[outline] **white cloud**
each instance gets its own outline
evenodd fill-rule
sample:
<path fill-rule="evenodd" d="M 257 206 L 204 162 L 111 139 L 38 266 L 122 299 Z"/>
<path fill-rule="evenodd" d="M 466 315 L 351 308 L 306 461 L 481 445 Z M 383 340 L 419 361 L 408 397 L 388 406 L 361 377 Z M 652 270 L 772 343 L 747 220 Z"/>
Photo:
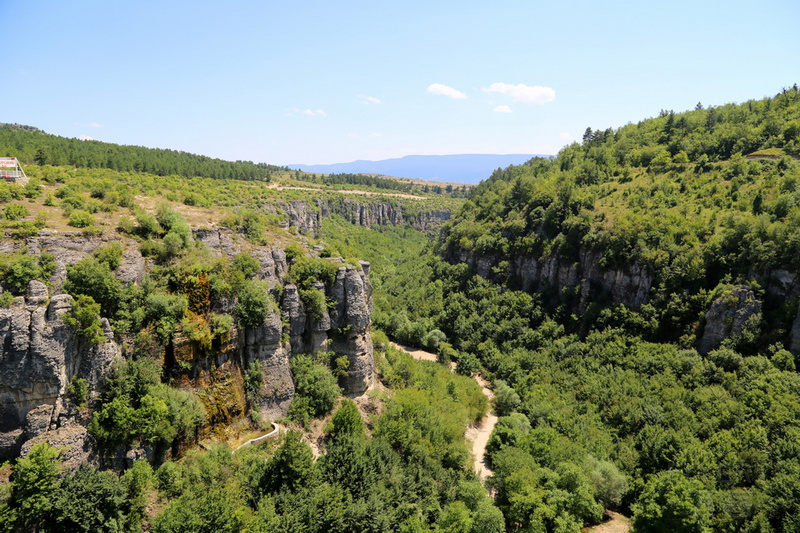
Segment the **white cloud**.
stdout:
<path fill-rule="evenodd" d="M 98 128 L 102 128 L 103 126 L 104 125 L 94 122 L 90 122 L 92 123 L 76 123 L 76 125 L 84 127 Z"/>
<path fill-rule="evenodd" d="M 435 83 L 428 86 L 427 93 L 436 95 L 440 95 L 448 97 L 452 99 L 465 99 L 467 98 L 466 94 L 448 86 L 439 83 Z"/>
<path fill-rule="evenodd" d="M 348 138 L 356 140 L 363 140 L 371 138 L 380 138 L 384 135 L 380 132 L 373 132 L 367 135 L 364 135 L 356 133 L 351 133 L 347 134 Z"/>
<path fill-rule="evenodd" d="M 565 141 L 571 141 L 575 140 L 573 136 L 568 132 L 563 132 L 559 133 L 559 138 Z"/>
<path fill-rule="evenodd" d="M 512 113 L 512 109 L 509 106 L 505 105 L 498 105 L 492 110 L 495 112 L 509 114 L 507 113 Z"/>
<path fill-rule="evenodd" d="M 529 86 L 522 84 L 508 84 L 500 82 L 494 82 L 487 88 L 482 89 L 486 92 L 503 94 L 511 97 L 514 101 L 529 104 L 540 105 L 554 101 L 556 96 L 554 89 L 548 87 L 538 86 Z"/>
<path fill-rule="evenodd" d="M 365 95 L 358 95 L 358 98 L 364 105 L 379 104 L 381 103 L 381 100 L 377 98 Z"/>
<path fill-rule="evenodd" d="M 302 115 L 313 117 L 320 117 L 324 118 L 328 116 L 323 110 L 319 109 L 315 110 L 309 109 L 302 110 L 297 108 L 288 108 L 284 114 L 284 116 L 291 117 L 296 117 Z"/>
<path fill-rule="evenodd" d="M 81 140 L 95 140 L 95 139 L 89 136 L 85 135 L 82 135 L 78 137 Z"/>

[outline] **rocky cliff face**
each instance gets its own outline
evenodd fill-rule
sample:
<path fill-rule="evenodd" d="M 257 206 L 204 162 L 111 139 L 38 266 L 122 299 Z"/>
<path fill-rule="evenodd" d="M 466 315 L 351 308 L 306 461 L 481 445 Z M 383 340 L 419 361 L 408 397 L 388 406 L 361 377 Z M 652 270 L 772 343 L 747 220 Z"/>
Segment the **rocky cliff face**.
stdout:
<path fill-rule="evenodd" d="M 517 280 L 523 290 L 540 292 L 550 288 L 560 293 L 566 289 L 577 289 L 580 295 L 577 312 L 583 312 L 590 302 L 599 298 L 625 304 L 633 308 L 637 308 L 648 301 L 653 279 L 652 274 L 640 266 L 635 264 L 626 269 L 605 269 L 600 267 L 601 254 L 587 250 L 581 250 L 578 262 L 567 260 L 558 254 L 543 258 L 527 257 L 520 257 L 509 264 L 506 274 Z M 491 256 L 483 256 L 462 250 L 458 254 L 456 260 L 469 265 L 472 270 L 484 277 L 490 278 L 494 275 L 493 270 L 501 259 Z"/>
<path fill-rule="evenodd" d="M 729 293 L 714 300 L 705 315 L 705 326 L 697 350 L 702 354 L 706 354 L 721 344 L 723 340 L 730 338 L 734 342 L 749 330 L 754 331 L 759 327 L 761 319 L 762 302 L 756 298 L 752 290 L 745 287 L 735 287 Z"/>
<path fill-rule="evenodd" d="M 8 457 L 18 454 L 24 442 L 52 430 L 70 425 L 75 414 L 74 409 L 67 397 L 67 388 L 71 381 L 77 378 L 85 379 L 90 388 L 95 390 L 100 386 L 102 378 L 120 352 L 108 322 L 104 320 L 105 341 L 98 346 L 81 340 L 63 320 L 63 315 L 71 309 L 72 296 L 62 294 L 50 297 L 46 286 L 37 280 L 29 283 L 27 295 L 15 299 L 11 307 L 0 310 L 0 339 L 2 346 L 0 357 L 0 456 Z"/>
<path fill-rule="evenodd" d="M 372 384 L 374 365 L 370 333 L 371 289 L 368 276 L 369 264 L 340 267 L 335 281 L 328 286 L 319 283 L 314 287 L 335 303 L 334 310 L 325 309 L 321 318 L 312 319 L 306 311 L 297 288 L 286 279 L 288 265 L 282 247 L 252 246 L 227 229 L 200 229 L 194 231 L 196 240 L 207 246 L 215 255 L 231 257 L 245 251 L 258 260 L 260 269 L 257 275 L 267 287 L 282 295 L 275 309 L 259 327 L 241 329 L 234 324 L 224 343 L 210 352 L 202 350 L 179 331 L 160 354 L 168 372 L 180 367 L 178 382 L 185 387 L 210 390 L 223 385 L 231 390 L 222 391 L 231 405 L 221 405 L 223 421 L 244 415 L 243 377 L 252 362 L 260 362 L 264 377 L 257 405 L 263 416 L 272 420 L 285 415 L 294 396 L 294 388 L 289 363 L 294 354 L 331 350 L 337 357 L 346 356 L 349 362 L 348 374 L 339 381 L 347 395 L 360 395 Z M 92 391 L 98 391 L 114 359 L 125 354 L 115 341 L 109 322 L 103 319 L 106 342 L 92 346 L 80 340 L 61 317 L 71 308 L 72 297 L 65 294 L 50 295 L 45 284 L 33 280 L 26 296 L 16 298 L 11 307 L 0 309 L 0 457 L 13 457 L 38 439 L 69 443 L 75 450 L 75 461 L 85 460 L 96 451 L 79 418 L 79 414 L 66 396 L 71 379 L 84 378 Z M 48 234 L 30 238 L 27 244 L 29 253 L 52 252 L 58 267 L 50 282 L 57 293 L 66 278 L 66 265 L 78 262 L 109 238 Z M 150 264 L 139 253 L 135 242 L 122 239 L 125 249 L 122 263 L 115 273 L 123 281 L 135 283 L 143 279 Z M 230 312 L 236 304 L 234 300 L 219 303 L 219 312 Z M 5 242 L 3 252 L 19 251 L 21 245 Z"/>
<path fill-rule="evenodd" d="M 287 202 L 264 207 L 274 214 L 286 214 L 288 218 L 286 227 L 295 226 L 300 233 L 319 237 L 322 218 L 336 213 L 352 224 L 367 227 L 379 225 L 401 225 L 408 223 L 419 231 L 427 231 L 438 230 L 444 222 L 450 219 L 451 211 L 443 210 L 426 210 L 415 213 L 406 213 L 400 205 L 389 202 L 370 203 L 346 200 L 328 201 L 318 198 L 313 204 L 305 201 L 297 201 Z"/>

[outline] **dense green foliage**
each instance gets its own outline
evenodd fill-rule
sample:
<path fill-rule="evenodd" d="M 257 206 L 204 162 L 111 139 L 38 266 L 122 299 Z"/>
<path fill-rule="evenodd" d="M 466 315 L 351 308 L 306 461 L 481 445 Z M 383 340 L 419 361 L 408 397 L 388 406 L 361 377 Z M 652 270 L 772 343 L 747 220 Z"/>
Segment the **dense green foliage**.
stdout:
<path fill-rule="evenodd" d="M 169 387 L 160 380 L 161 366 L 150 358 L 137 361 L 126 361 L 119 364 L 107 378 L 106 388 L 99 408 L 94 414 L 89 429 L 101 442 L 109 444 L 129 444 L 139 441 L 163 448 L 172 444 L 175 439 L 192 440 L 195 432 L 204 421 L 205 413 L 199 398 L 193 393 Z"/>
<path fill-rule="evenodd" d="M 24 295 L 28 284 L 32 280 L 37 280 L 49 285 L 51 275 L 57 269 L 53 256 L 47 253 L 36 255 L 15 253 L 11 254 L 4 254 L 0 259 L 0 278 L 3 288 L 16 295 Z"/>
<path fill-rule="evenodd" d="M 320 459 L 315 461 L 311 449 L 300 433 L 289 430 L 282 439 L 245 448 L 234 455 L 225 447 L 191 451 L 180 462 L 168 461 L 160 466 L 154 476 L 146 462 L 138 461 L 120 476 L 87 466 L 59 477 L 57 452 L 42 444 L 15 465 L 9 495 L 0 498 L 0 518 L 8 528 L 37 526 L 42 531 L 137 531 L 141 528 L 158 532 L 241 531 L 297 532 L 467 531 L 477 533 L 503 532 L 503 518 L 477 480 L 468 472 L 469 456 L 463 438 L 465 425 L 486 412 L 486 399 L 472 379 L 454 375 L 437 364 L 416 361 L 390 348 L 379 358 L 382 379 L 407 386 L 398 397 L 386 399 L 386 413 L 365 425 L 353 401 L 344 400 L 332 418 Z M 144 397 L 153 392 L 157 368 L 149 363 L 131 363 L 115 372 L 110 379 L 108 396 Z M 138 420 L 134 425 L 151 427 L 150 420 Z M 157 516 L 145 514 L 148 507 L 159 509 Z"/>
<path fill-rule="evenodd" d="M 322 418 L 331 411 L 342 391 L 332 373 L 325 365 L 308 355 L 300 354 L 291 359 L 291 368 L 296 394 L 289 411 L 290 416 L 306 424 L 310 418 Z"/>
<path fill-rule="evenodd" d="M 764 288 L 779 269 L 797 272 L 796 258 L 800 253 L 800 147 L 800 94 L 796 87 L 764 100 L 698 109 L 682 113 L 662 112 L 660 116 L 613 130 L 587 131 L 582 143 L 565 147 L 555 159 L 534 159 L 525 164 L 498 171 L 480 185 L 446 229 L 440 251 L 452 261 L 465 254 L 484 259 L 490 265 L 485 274 L 501 283 L 520 288 L 525 280 L 517 266 L 521 259 L 554 260 L 561 267 L 588 262 L 601 269 L 629 271 L 637 266 L 653 277 L 651 299 L 638 316 L 615 322 L 626 327 L 639 320 L 639 332 L 652 339 L 680 340 L 690 345 L 698 312 L 706 305 L 706 296 L 721 282 L 745 283 L 754 281 Z M 602 287 L 590 286 L 588 310 L 577 320 L 584 329 L 591 325 L 610 304 L 617 303 Z M 786 341 L 789 310 L 772 301 L 764 342 Z M 549 310 L 561 306 L 561 318 L 568 321 L 579 296 L 577 287 L 560 293 L 553 287 L 543 287 Z"/>
<path fill-rule="evenodd" d="M 97 141 L 66 138 L 48 134 L 34 128 L 19 127 L 15 125 L 0 124 L 0 153 L 18 158 L 23 164 L 54 165 L 67 165 L 75 167 L 104 168 L 125 172 L 145 172 L 161 176 L 178 175 L 189 177 L 200 176 L 214 178 L 256 180 L 268 181 L 271 172 L 289 170 L 283 167 L 245 161 L 230 162 L 180 151 L 110 144 Z"/>

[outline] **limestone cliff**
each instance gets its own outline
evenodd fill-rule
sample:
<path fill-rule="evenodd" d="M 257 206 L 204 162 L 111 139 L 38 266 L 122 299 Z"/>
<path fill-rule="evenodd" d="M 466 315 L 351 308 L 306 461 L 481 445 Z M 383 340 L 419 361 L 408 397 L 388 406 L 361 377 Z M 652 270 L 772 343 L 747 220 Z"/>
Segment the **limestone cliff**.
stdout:
<path fill-rule="evenodd" d="M 259 396 L 253 405 L 269 420 L 285 415 L 295 394 L 289 363 L 294 354 L 320 351 L 333 352 L 336 357 L 346 356 L 349 362 L 347 375 L 339 378 L 345 394 L 360 395 L 372 384 L 374 365 L 370 333 L 371 289 L 368 263 L 340 267 L 334 282 L 326 285 L 318 281 L 314 289 L 323 292 L 332 309 L 323 309 L 322 317 L 306 312 L 296 286 L 286 277 L 290 267 L 280 246 L 254 246 L 227 229 L 196 229 L 195 240 L 209 248 L 214 255 L 230 257 L 246 251 L 261 264 L 256 276 L 273 295 L 280 295 L 275 308 L 258 327 L 243 328 L 234 323 L 224 340 L 210 349 L 200 347 L 179 329 L 165 346 L 153 345 L 151 356 L 161 358 L 165 371 L 179 386 L 202 391 L 205 398 L 214 403 L 211 424 L 228 423 L 245 414 L 247 406 L 243 386 L 243 377 L 253 361 L 260 363 L 264 377 Z M 86 425 L 67 397 L 67 387 L 74 378 L 84 378 L 93 394 L 101 389 L 104 377 L 116 357 L 129 357 L 127 343 L 116 344 L 108 319 L 102 319 L 106 340 L 98 346 L 81 341 L 61 317 L 70 309 L 72 296 L 58 293 L 66 277 L 66 266 L 75 263 L 109 240 L 120 240 L 124 247 L 122 263 L 114 273 L 125 283 L 139 283 L 152 264 L 139 253 L 136 242 L 116 236 L 88 237 L 79 234 L 69 235 L 43 234 L 29 238 L 25 248 L 12 242 L 2 242 L 5 252 L 52 253 L 58 268 L 49 283 L 55 289 L 52 297 L 43 282 L 31 281 L 26 297 L 17 297 L 9 308 L 0 309 L 0 456 L 10 457 L 31 446 L 24 443 L 35 439 L 70 443 L 79 461 L 97 452 L 85 430 L 70 427 Z M 235 297 L 215 303 L 215 313 L 230 313 L 236 304 Z"/>
<path fill-rule="evenodd" d="M 63 293 L 50 298 L 46 286 L 39 281 L 30 281 L 26 297 L 17 297 L 9 308 L 0 309 L 0 339 L 2 346 L 0 357 L 0 457 L 16 456 L 25 441 L 70 423 L 76 412 L 67 398 L 67 386 L 76 378 L 84 378 L 91 389 L 97 390 L 114 359 L 120 353 L 107 320 L 103 320 L 105 341 L 98 345 L 83 342 L 61 318 L 71 307 L 72 297 Z"/>
<path fill-rule="evenodd" d="M 565 289 L 574 289 L 580 294 L 576 311 L 583 312 L 590 302 L 602 299 L 616 303 L 623 303 L 633 308 L 637 308 L 648 301 L 653 280 L 652 274 L 635 263 L 624 269 L 601 268 L 601 253 L 585 249 L 580 251 L 578 260 L 569 260 L 557 253 L 547 257 L 521 256 L 509 263 L 504 274 L 512 279 L 525 291 L 543 292 L 549 289 L 561 295 Z M 458 255 L 450 259 L 469 265 L 471 269 L 483 277 L 492 278 L 495 274 L 494 269 L 502 259 L 492 256 L 485 256 L 459 249 Z"/>
<path fill-rule="evenodd" d="M 299 200 L 263 206 L 265 210 L 274 214 L 286 214 L 285 227 L 296 227 L 301 234 L 320 236 L 320 230 L 323 217 L 327 217 L 333 214 L 339 215 L 352 224 L 367 227 L 379 225 L 402 225 L 408 223 L 419 231 L 432 231 L 440 229 L 443 223 L 450 219 L 450 210 L 422 209 L 417 212 L 411 212 L 398 203 L 386 200 L 374 202 L 347 200 L 332 200 L 316 199 L 313 203 Z"/>
<path fill-rule="evenodd" d="M 718 346 L 726 339 L 730 339 L 735 343 L 745 334 L 756 331 L 760 325 L 761 318 L 762 302 L 756 298 L 752 290 L 745 287 L 735 287 L 726 294 L 715 299 L 705 314 L 705 326 L 698 347 L 699 353 L 706 354 Z"/>

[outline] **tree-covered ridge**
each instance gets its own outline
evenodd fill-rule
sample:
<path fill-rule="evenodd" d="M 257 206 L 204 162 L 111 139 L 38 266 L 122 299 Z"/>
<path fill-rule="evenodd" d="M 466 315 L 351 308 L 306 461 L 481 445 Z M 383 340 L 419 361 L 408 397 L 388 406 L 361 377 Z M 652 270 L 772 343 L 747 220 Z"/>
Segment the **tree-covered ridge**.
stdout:
<path fill-rule="evenodd" d="M 0 124 L 0 151 L 3 155 L 17 157 L 23 164 L 56 165 L 68 165 L 74 167 L 105 168 L 123 172 L 144 172 L 161 176 L 176 175 L 188 177 L 201 177 L 268 181 L 273 172 L 288 171 L 286 167 L 243 161 L 232 162 L 181 151 L 130 146 L 55 136 L 27 126 Z"/>
<path fill-rule="evenodd" d="M 451 184 L 441 184 L 437 182 L 426 183 L 422 180 L 414 180 L 403 178 L 394 178 L 363 174 L 340 173 L 342 174 L 325 174 L 321 175 L 311 174 L 306 178 L 315 183 L 321 183 L 327 185 L 353 185 L 370 187 L 379 190 L 384 189 L 416 194 L 426 194 L 443 195 L 456 198 L 466 197 L 470 189 L 468 185 L 455 186 Z"/>
<path fill-rule="evenodd" d="M 582 142 L 565 147 L 555 159 L 535 158 L 525 164 L 497 171 L 476 190 L 446 228 L 441 250 L 452 260 L 467 256 L 488 258 L 496 278 L 514 284 L 520 281 L 515 265 L 519 258 L 557 258 L 563 265 L 580 261 L 582 253 L 595 252 L 600 269 L 628 269 L 637 265 L 654 277 L 650 296 L 665 303 L 672 297 L 712 290 L 722 280 L 743 282 L 754 279 L 762 283 L 777 269 L 797 271 L 796 258 L 800 253 L 800 163 L 795 159 L 800 150 L 800 93 L 796 87 L 762 100 L 692 110 L 684 113 L 662 112 L 660 116 L 614 130 L 594 131 L 588 128 Z"/>

